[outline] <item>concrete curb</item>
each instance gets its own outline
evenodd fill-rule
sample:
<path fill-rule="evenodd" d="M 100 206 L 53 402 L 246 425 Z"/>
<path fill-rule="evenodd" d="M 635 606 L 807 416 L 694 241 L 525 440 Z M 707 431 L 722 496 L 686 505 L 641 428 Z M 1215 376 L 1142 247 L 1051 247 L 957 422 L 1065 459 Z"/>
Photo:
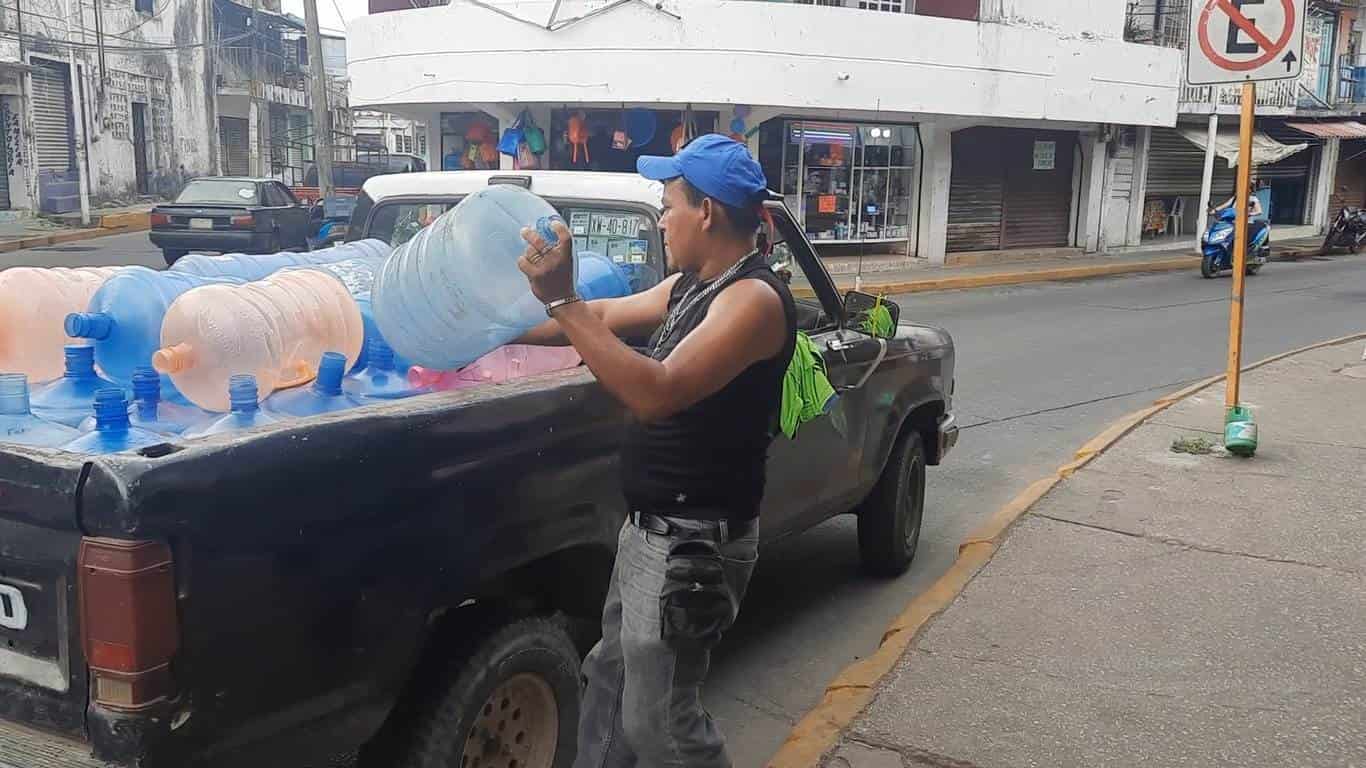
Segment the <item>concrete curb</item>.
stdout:
<path fill-rule="evenodd" d="M 888 294 L 913 293 L 970 289 L 1005 285 L 1076 280 L 1115 275 L 1188 269 L 1198 266 L 1198 258 L 1191 256 L 1109 264 L 1096 264 L 1080 266 L 941 277 L 929 277 L 906 281 L 879 282 L 875 274 L 864 282 L 863 291 Z M 815 295 L 811 288 L 801 286 L 792 287 L 793 296 L 800 298 L 811 298 Z M 841 289 L 852 287 L 848 285 L 840 285 Z"/>
<path fill-rule="evenodd" d="M 67 231 L 59 231 L 49 234 L 4 241 L 0 241 L 0 253 L 8 253 L 29 248 L 80 241 L 113 235 L 149 230 L 149 216 L 145 212 L 136 214 L 113 214 L 103 217 L 101 226 Z"/>
<path fill-rule="evenodd" d="M 1225 379 L 1225 374 L 1205 379 L 1155 401 L 1152 405 L 1120 418 L 1081 447 L 1071 461 L 1058 468 L 1053 474 L 1034 482 L 976 528 L 961 542 L 955 563 L 924 592 L 916 596 L 886 630 L 875 653 L 846 667 L 827 687 L 821 702 L 803 717 L 774 756 L 767 763 L 767 768 L 817 768 L 826 754 L 835 747 L 841 734 L 871 701 L 878 683 L 889 673 L 918 634 L 933 618 L 947 608 L 992 558 L 1010 527 L 1058 483 L 1075 473 L 1149 418 L 1190 396 Z M 1312 344 L 1259 360 L 1243 368 L 1246 372 L 1310 350 L 1366 339 L 1366 331 Z"/>

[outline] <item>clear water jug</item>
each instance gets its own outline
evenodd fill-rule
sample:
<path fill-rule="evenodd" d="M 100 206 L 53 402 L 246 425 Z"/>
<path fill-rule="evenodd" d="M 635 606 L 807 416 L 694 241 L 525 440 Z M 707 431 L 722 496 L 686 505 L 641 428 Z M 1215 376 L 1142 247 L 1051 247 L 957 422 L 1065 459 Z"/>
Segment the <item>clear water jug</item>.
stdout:
<path fill-rule="evenodd" d="M 86 311 L 69 313 L 65 319 L 66 332 L 73 338 L 90 340 L 94 345 L 96 362 L 107 377 L 122 386 L 131 387 L 134 369 L 150 365 L 152 356 L 159 348 L 163 321 L 170 304 L 187 291 L 224 280 L 168 271 L 157 271 L 143 267 L 128 267 L 109 279 L 93 296 Z M 167 399 L 179 399 L 172 382 L 168 379 L 163 381 L 163 393 Z"/>
<path fill-rule="evenodd" d="M 407 373 L 407 368 L 396 366 L 393 351 L 382 338 L 376 337 L 368 340 L 366 352 L 367 366 L 347 377 L 342 385 L 345 392 L 362 401 L 369 399 L 397 399 L 424 393 L 425 389 L 410 385 Z"/>
<path fill-rule="evenodd" d="M 583 361 L 573 347 L 558 347 L 509 344 L 492 351 L 465 368 L 455 371 L 436 371 L 415 365 L 409 372 L 409 382 L 412 387 L 438 391 L 501 383 L 532 375 L 576 367 Z"/>
<path fill-rule="evenodd" d="M 276 416 L 307 417 L 352 408 L 360 404 L 359 400 L 346 393 L 341 385 L 347 368 L 347 358 L 338 352 L 325 352 L 320 359 L 317 376 L 310 385 L 276 393 L 264 402 L 266 410 Z"/>
<path fill-rule="evenodd" d="M 96 373 L 94 362 L 94 349 L 88 346 L 69 344 L 64 348 L 65 371 L 62 377 L 40 388 L 31 395 L 32 411 L 41 418 L 75 428 L 90 412 L 97 390 L 118 386 Z"/>
<path fill-rule="evenodd" d="M 66 444 L 79 435 L 79 431 L 70 427 L 40 419 L 31 412 L 27 376 L 21 373 L 0 374 L 0 442 L 43 447 L 56 447 Z"/>
<path fill-rule="evenodd" d="M 330 273 L 309 269 L 283 270 L 261 281 L 238 284 L 212 284 L 188 291 L 171 304 L 162 326 L 162 348 L 153 355 L 153 365 L 160 373 L 169 375 L 177 388 L 194 404 L 206 410 L 222 412 L 229 410 L 228 383 L 232 374 L 251 373 L 263 395 L 309 382 L 317 375 L 317 364 L 324 351 L 339 351 L 348 362 L 358 358 L 363 340 L 362 320 L 356 304 L 344 285 Z"/>
<path fill-rule="evenodd" d="M 166 401 L 161 398 L 161 377 L 150 365 L 134 369 L 132 380 L 133 401 L 130 408 L 129 418 L 132 425 L 165 435 L 178 435 L 195 426 L 206 422 L 215 416 L 197 408 Z M 82 432 L 95 429 L 95 419 L 93 415 L 86 418 L 80 425 Z"/>
<path fill-rule="evenodd" d="M 392 250 L 388 244 L 379 239 L 367 239 L 349 243 L 345 243 L 323 250 L 302 253 L 284 252 L 263 255 L 235 253 L 216 255 L 191 254 L 181 258 L 171 267 L 172 271 L 185 272 L 207 277 L 228 277 L 250 282 L 261 280 L 284 268 L 322 264 L 354 258 L 368 257 L 382 260 Z"/>
<path fill-rule="evenodd" d="M 494 185 L 474 192 L 398 248 L 386 260 L 376 279 L 372 298 L 374 316 L 380 332 L 400 357 L 425 367 L 446 370 L 458 369 L 515 338 L 545 319 L 543 304 L 534 297 L 516 262 L 527 246 L 520 233 L 524 227 L 533 226 L 550 236 L 549 222 L 557 217 L 554 207 L 525 189 L 510 185 Z"/>
<path fill-rule="evenodd" d="M 237 374 L 230 377 L 228 388 L 228 397 L 230 405 L 230 412 L 202 427 L 196 427 L 186 431 L 184 437 L 197 437 L 238 431 L 262 425 L 276 423 L 276 419 L 260 409 L 257 384 L 254 376 L 247 374 Z"/>
<path fill-rule="evenodd" d="M 582 299 L 589 300 L 623 297 L 632 294 L 631 283 L 626 273 L 615 263 L 606 257 L 595 252 L 584 251 L 577 254 L 578 278 L 576 282 L 577 292 Z"/>
<path fill-rule="evenodd" d="M 100 389 L 96 392 L 93 405 L 95 421 L 95 430 L 84 434 L 63 446 L 65 450 L 87 454 L 105 454 L 137 449 L 166 442 L 166 436 L 130 425 L 129 406 L 125 391 L 117 387 Z"/>
<path fill-rule="evenodd" d="M 62 377 L 64 363 L 63 346 L 70 343 L 62 323 L 68 313 L 85 310 L 95 292 L 120 268 L 55 268 L 15 267 L 0 272 L 0 371 L 26 374 L 29 381 L 36 384 Z"/>

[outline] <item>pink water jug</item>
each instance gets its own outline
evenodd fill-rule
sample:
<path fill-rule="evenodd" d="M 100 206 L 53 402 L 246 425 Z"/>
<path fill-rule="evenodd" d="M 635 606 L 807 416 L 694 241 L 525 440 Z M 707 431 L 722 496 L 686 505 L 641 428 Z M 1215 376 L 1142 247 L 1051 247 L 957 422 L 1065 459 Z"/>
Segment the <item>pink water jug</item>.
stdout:
<path fill-rule="evenodd" d="M 416 366 L 410 369 L 409 382 L 414 387 L 439 391 L 505 382 L 532 375 L 571 368 L 583 362 L 573 347 L 556 347 L 510 344 L 495 349 L 464 368 L 456 371 L 437 371 Z"/>
<path fill-rule="evenodd" d="M 83 312 L 100 286 L 117 271 L 118 267 L 88 268 L 57 268 L 15 267 L 0 272 L 0 372 L 26 374 L 31 384 L 53 380 L 62 376 L 64 368 L 64 346 L 71 343 L 63 324 L 68 313 Z"/>
<path fill-rule="evenodd" d="M 337 352 L 345 356 L 349 367 L 359 356 L 363 339 L 362 314 L 345 285 L 329 272 L 306 269 L 282 271 L 261 281 L 237 285 L 219 284 L 192 289 L 175 300 L 167 311 L 162 327 L 162 348 L 152 357 L 155 369 L 170 376 L 178 390 L 200 408 L 221 412 L 229 410 L 228 382 L 235 373 L 255 375 L 261 400 L 276 390 L 306 384 L 316 376 L 318 363 L 324 352 Z"/>

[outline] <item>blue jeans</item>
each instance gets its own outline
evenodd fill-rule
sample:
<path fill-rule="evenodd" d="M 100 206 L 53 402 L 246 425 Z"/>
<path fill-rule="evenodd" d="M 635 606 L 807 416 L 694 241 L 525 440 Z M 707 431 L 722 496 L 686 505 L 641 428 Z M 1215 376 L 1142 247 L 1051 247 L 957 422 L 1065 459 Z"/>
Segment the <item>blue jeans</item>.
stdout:
<path fill-rule="evenodd" d="M 666 561 L 671 543 L 706 525 L 687 520 L 666 517 L 671 524 L 685 532 L 666 535 L 646 531 L 627 521 L 619 533 L 617 555 L 602 619 L 603 637 L 584 660 L 583 673 L 586 680 L 575 768 L 731 768 L 721 733 L 701 704 L 701 686 L 709 669 L 711 645 L 697 644 L 675 647 L 662 638 L 660 597 L 665 584 Z M 720 545 L 726 579 L 736 614 L 757 560 L 757 534 Z"/>

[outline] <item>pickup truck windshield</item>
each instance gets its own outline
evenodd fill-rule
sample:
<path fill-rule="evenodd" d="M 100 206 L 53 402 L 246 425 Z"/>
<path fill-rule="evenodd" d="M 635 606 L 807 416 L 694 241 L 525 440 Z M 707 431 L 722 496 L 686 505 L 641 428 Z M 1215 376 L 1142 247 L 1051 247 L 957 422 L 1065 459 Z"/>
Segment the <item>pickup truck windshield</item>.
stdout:
<path fill-rule="evenodd" d="M 594 252 L 613 260 L 626 274 L 635 293 L 656 285 L 663 277 L 663 257 L 657 250 L 653 233 L 654 225 L 650 217 L 638 211 L 604 206 L 578 206 L 572 205 L 556 205 L 573 234 L 575 253 Z M 455 202 L 415 202 L 380 203 L 371 218 L 365 237 L 382 239 L 394 246 L 405 243 L 442 214 L 454 206 Z"/>
<path fill-rule="evenodd" d="M 254 205 L 258 203 L 258 192 L 256 183 L 219 179 L 199 179 L 190 181 L 177 198 L 175 202 L 179 204 L 209 204 Z"/>

